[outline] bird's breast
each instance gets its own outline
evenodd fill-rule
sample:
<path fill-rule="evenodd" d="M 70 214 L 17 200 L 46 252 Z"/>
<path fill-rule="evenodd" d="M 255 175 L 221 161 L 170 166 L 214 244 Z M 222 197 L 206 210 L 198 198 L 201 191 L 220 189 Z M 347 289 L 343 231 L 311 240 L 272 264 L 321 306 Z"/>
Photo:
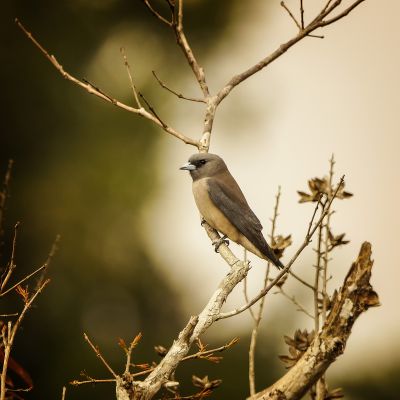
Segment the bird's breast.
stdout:
<path fill-rule="evenodd" d="M 237 242 L 239 238 L 239 232 L 231 222 L 227 218 L 218 207 L 214 204 L 209 195 L 209 189 L 207 181 L 208 178 L 204 178 L 193 182 L 192 188 L 195 201 L 200 213 L 210 226 L 227 236 L 233 241 Z"/>

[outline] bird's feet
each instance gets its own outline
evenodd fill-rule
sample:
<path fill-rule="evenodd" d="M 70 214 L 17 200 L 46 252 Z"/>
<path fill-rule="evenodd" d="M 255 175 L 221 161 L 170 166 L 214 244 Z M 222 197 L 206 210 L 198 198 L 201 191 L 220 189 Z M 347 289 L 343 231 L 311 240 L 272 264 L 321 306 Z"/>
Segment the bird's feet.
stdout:
<path fill-rule="evenodd" d="M 202 228 L 203 226 L 206 222 L 207 221 L 203 218 L 205 217 L 201 217 L 201 224 Z"/>
<path fill-rule="evenodd" d="M 229 241 L 225 239 L 228 237 L 225 234 L 224 236 L 217 240 L 211 243 L 215 246 L 215 252 L 217 253 L 219 252 L 219 248 L 223 243 L 229 246 Z"/>

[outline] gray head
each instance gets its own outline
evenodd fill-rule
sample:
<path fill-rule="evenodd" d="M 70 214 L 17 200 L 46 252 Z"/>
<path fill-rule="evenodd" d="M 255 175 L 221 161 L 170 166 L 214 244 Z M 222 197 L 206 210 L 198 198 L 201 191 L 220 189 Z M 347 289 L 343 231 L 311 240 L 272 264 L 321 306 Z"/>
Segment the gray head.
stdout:
<path fill-rule="evenodd" d="M 189 171 L 193 180 L 215 176 L 216 175 L 227 170 L 226 164 L 218 155 L 207 153 L 197 153 L 192 155 L 189 159 L 187 164 L 183 165 L 180 169 Z"/>

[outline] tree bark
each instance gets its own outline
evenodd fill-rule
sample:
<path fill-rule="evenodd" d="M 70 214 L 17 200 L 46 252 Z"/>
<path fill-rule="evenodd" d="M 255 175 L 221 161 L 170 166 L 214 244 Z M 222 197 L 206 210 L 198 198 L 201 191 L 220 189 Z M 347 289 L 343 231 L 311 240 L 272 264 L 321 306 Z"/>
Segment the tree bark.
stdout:
<path fill-rule="evenodd" d="M 372 265 L 371 254 L 371 243 L 363 242 L 357 259 L 352 265 L 345 279 L 342 287 L 333 296 L 331 310 L 323 327 L 317 334 L 309 347 L 294 366 L 280 379 L 269 387 L 248 398 L 250 400 L 272 399 L 279 400 L 299 400 L 324 373 L 331 364 L 343 353 L 353 325 L 359 315 L 370 307 L 380 306 L 378 295 L 373 289 L 370 283 Z"/>

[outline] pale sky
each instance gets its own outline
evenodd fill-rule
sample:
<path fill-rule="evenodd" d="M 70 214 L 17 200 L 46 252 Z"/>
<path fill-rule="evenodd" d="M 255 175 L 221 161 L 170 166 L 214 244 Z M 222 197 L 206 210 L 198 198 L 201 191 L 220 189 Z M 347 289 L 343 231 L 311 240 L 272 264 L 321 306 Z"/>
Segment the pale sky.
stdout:
<path fill-rule="evenodd" d="M 400 144 L 399 114 L 400 110 L 400 30 L 398 24 L 400 2 L 393 0 L 381 2 L 367 0 L 346 18 L 324 30 L 325 40 L 307 38 L 270 66 L 233 91 L 217 112 L 210 151 L 222 156 L 246 195 L 248 201 L 268 232 L 277 186 L 282 185 L 282 195 L 278 231 L 292 234 L 294 242 L 284 260 L 288 260 L 303 239 L 313 206 L 298 204 L 296 190 L 305 189 L 308 178 L 327 174 L 330 155 L 335 154 L 337 179 L 344 173 L 348 190 L 356 194 L 352 199 L 336 202 L 333 228 L 336 233 L 345 232 L 350 244 L 336 251 L 331 270 L 335 275 L 330 284 L 330 290 L 339 285 L 364 240 L 372 242 L 374 265 L 372 283 L 380 298 L 383 307 L 370 310 L 359 318 L 340 364 L 342 371 L 351 368 L 364 357 L 374 357 L 374 363 L 362 363 L 366 372 L 393 360 L 400 333 L 400 321 L 398 308 L 400 275 L 396 257 L 400 219 L 398 209 L 400 166 L 398 155 Z M 144 215 L 144 225 L 148 228 L 147 242 L 156 262 L 180 294 L 188 316 L 200 311 L 227 271 L 227 264 L 215 254 L 208 238 L 200 226 L 198 213 L 192 197 L 190 177 L 178 169 L 195 150 L 165 135 L 160 144 L 159 159 L 161 188 Z M 295 33 L 294 26 L 277 2 L 254 2 L 239 5 L 234 14 L 237 18 L 219 42 L 209 44 L 214 47 L 209 59 L 201 60 L 211 87 L 216 91 L 233 75 L 258 61 Z M 172 124 L 190 136 L 200 137 L 203 108 L 197 104 L 187 104 L 171 96 Z M 281 296 L 272 296 L 265 329 L 269 329 L 275 318 L 285 318 L 290 329 L 282 333 L 291 333 L 297 327 L 306 327 L 311 324 Z M 220 323 L 211 334 L 233 337 L 251 329 L 248 315 Z M 248 277 L 251 290 L 255 293 L 262 282 L 263 262 L 251 256 L 253 267 Z M 297 273 L 308 277 L 314 255 L 310 248 L 303 253 L 295 268 Z M 173 85 L 189 95 L 198 94 L 193 78 L 188 76 L 186 80 Z M 287 288 L 306 303 L 311 297 L 294 281 Z M 243 303 L 242 288 L 235 292 L 226 309 Z M 232 245 L 235 255 L 242 256 L 242 251 Z"/>

